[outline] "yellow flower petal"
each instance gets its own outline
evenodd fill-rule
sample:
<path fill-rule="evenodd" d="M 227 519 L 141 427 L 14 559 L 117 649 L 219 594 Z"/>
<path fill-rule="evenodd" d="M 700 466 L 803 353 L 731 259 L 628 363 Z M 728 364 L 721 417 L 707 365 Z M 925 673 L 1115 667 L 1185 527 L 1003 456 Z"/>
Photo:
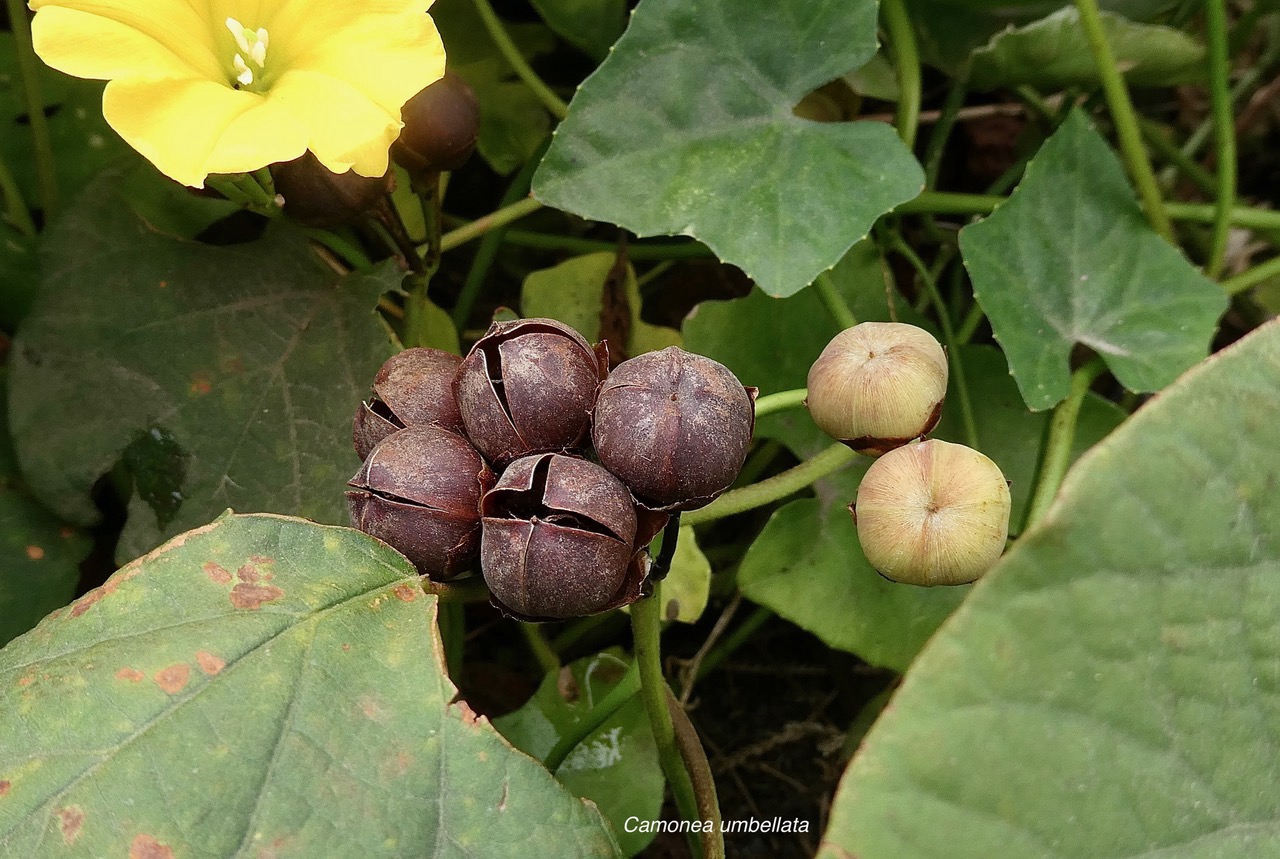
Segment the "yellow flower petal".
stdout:
<path fill-rule="evenodd" d="M 397 17 L 394 21 L 384 18 L 363 18 L 298 57 L 293 65 L 346 81 L 397 118 L 403 104 L 422 89 L 442 77 L 445 69 L 445 50 L 434 23 L 428 15 L 416 13 Z"/>
<path fill-rule="evenodd" d="M 365 19 L 426 13 L 432 4 L 432 0 L 363 0 L 357 3 L 350 0 L 279 0 L 256 3 L 251 0 L 221 0 L 220 5 L 233 6 L 237 8 L 253 7 L 270 19 L 265 23 L 250 26 L 265 26 L 271 31 L 273 41 L 279 36 L 289 40 L 290 57 L 310 46 L 320 44 L 332 37 L 340 37 L 341 32 Z M 240 18 L 246 25 L 248 20 Z"/>
<path fill-rule="evenodd" d="M 104 91 L 104 115 L 111 126 L 132 146 L 152 162 L 164 174 L 184 184 L 201 188 L 208 174 L 247 172 L 301 155 L 307 147 L 308 131 L 290 112 L 257 95 L 203 80 L 173 81 L 112 80 Z"/>
<path fill-rule="evenodd" d="M 30 6 L 37 11 L 32 27 L 35 50 L 46 63 L 76 77 L 108 80 L 123 77 L 153 79 L 202 77 L 221 78 L 224 73 L 216 57 L 207 19 L 190 5 L 174 0 L 150 0 L 146 3 L 105 0 L 74 2 L 62 0 L 32 0 Z"/>
<path fill-rule="evenodd" d="M 268 100 L 283 105 L 308 132 L 308 147 L 325 167 L 337 174 L 352 169 L 363 176 L 382 176 L 388 168 L 388 150 L 401 128 L 398 111 L 393 115 L 345 81 L 312 71 L 297 69 L 286 72 L 273 86 L 267 96 Z"/>

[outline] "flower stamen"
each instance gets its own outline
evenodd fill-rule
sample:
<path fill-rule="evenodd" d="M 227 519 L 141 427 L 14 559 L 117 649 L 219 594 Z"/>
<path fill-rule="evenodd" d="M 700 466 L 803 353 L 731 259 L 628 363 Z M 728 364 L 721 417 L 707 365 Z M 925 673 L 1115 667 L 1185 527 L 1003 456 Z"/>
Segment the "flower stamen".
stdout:
<path fill-rule="evenodd" d="M 264 70 L 269 42 L 269 32 L 264 28 L 250 29 L 234 18 L 228 16 L 225 25 L 232 35 L 239 50 L 234 56 L 232 64 L 235 72 L 235 79 L 241 87 L 251 87 L 256 79 L 254 69 L 249 65 L 250 61 L 260 70 Z"/>

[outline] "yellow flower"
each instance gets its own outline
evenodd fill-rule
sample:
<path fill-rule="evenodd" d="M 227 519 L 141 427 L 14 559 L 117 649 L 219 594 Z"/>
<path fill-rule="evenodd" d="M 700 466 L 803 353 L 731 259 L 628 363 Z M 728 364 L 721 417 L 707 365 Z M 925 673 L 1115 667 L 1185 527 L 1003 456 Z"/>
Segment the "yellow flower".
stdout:
<path fill-rule="evenodd" d="M 184 184 L 200 188 L 209 174 L 243 173 L 300 156 L 309 148 L 330 171 L 380 177 L 388 168 L 388 150 L 401 128 L 400 108 L 409 98 L 444 74 L 444 48 L 427 10 L 433 0 L 31 0 L 34 49 L 48 65 L 77 77 L 107 80 L 102 106 L 107 122 L 130 144 L 167 175 Z"/>

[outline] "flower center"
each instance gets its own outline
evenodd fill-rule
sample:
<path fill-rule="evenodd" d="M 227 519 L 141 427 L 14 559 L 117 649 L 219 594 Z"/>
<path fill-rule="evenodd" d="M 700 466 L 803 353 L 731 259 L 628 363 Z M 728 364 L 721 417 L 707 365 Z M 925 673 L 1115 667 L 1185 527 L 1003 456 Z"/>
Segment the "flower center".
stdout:
<path fill-rule="evenodd" d="M 263 90 L 263 75 L 269 42 L 269 34 L 265 28 L 250 29 L 234 18 L 228 17 L 224 23 L 231 33 L 239 50 L 235 54 L 232 62 L 234 82 L 232 87 L 257 92 Z"/>

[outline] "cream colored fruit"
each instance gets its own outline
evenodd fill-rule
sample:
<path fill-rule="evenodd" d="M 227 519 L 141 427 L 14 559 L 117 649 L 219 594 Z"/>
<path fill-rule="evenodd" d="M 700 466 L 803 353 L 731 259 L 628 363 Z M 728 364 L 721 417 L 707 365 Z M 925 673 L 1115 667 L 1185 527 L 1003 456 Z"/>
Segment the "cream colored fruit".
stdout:
<path fill-rule="evenodd" d="M 1007 540 L 1011 501 L 1008 485 L 998 466 L 983 454 L 965 446 L 934 439 L 898 448 L 875 460 L 864 476 L 852 508 L 862 549 L 871 566 L 891 580 L 914 585 L 954 585 L 972 582 L 988 571 L 998 561 Z"/>
<path fill-rule="evenodd" d="M 948 381 L 948 363 L 942 347 L 932 335 L 917 326 L 901 323 L 864 322 L 845 330 L 833 338 L 809 370 L 807 406 L 815 423 L 827 434 L 860 452 L 876 456 L 924 435 L 937 424 Z"/>

